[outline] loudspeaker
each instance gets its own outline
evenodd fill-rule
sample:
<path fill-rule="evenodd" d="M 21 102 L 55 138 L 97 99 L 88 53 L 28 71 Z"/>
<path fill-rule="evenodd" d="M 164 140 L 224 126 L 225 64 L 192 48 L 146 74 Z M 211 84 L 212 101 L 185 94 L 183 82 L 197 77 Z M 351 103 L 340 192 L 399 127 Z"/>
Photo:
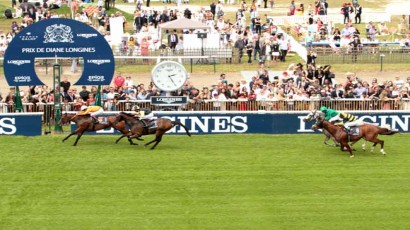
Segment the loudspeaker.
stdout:
<path fill-rule="evenodd" d="M 207 33 L 199 33 L 198 32 L 197 37 L 202 39 L 207 38 Z"/>

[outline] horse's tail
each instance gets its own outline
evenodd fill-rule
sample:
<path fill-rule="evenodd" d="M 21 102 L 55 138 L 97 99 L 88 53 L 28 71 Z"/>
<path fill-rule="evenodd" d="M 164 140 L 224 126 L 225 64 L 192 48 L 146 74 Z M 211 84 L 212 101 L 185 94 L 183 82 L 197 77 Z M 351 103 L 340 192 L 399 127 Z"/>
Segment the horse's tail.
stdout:
<path fill-rule="evenodd" d="M 174 125 L 173 126 L 177 125 L 182 126 L 185 130 L 188 136 L 192 136 L 191 135 L 188 130 L 186 126 L 179 121 L 172 121 L 170 122 Z"/>
<path fill-rule="evenodd" d="M 399 131 L 389 130 L 391 129 L 385 128 L 380 128 L 380 133 L 378 134 L 383 135 L 393 135 L 397 133 L 399 133 Z"/>

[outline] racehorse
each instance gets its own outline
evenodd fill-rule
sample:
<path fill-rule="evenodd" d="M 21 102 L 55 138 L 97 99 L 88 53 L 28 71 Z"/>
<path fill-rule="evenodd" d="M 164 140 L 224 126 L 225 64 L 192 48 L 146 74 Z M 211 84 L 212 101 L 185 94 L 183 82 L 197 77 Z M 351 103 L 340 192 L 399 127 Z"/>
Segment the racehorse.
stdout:
<path fill-rule="evenodd" d="M 159 118 L 155 120 L 156 124 L 156 127 L 150 128 L 145 126 L 145 124 L 140 120 L 135 118 L 134 115 L 123 112 L 121 112 L 116 116 L 116 120 L 112 122 L 114 124 L 117 122 L 125 121 L 130 128 L 131 126 L 131 131 L 132 135 L 127 136 L 130 138 L 136 138 L 140 140 L 140 136 L 146 135 L 155 134 L 155 139 L 145 144 L 144 147 L 146 147 L 151 144 L 155 142 L 155 143 L 151 148 L 152 151 L 161 141 L 163 136 L 166 132 L 172 128 L 177 125 L 181 126 L 185 129 L 187 136 L 191 136 L 186 126 L 181 123 L 182 122 L 176 121 L 172 121 L 166 118 Z M 125 136 L 123 135 L 120 139 Z"/>
<path fill-rule="evenodd" d="M 119 122 L 113 123 L 117 118 L 113 116 L 108 117 L 108 123 L 99 123 L 95 124 L 92 119 L 89 115 L 80 115 L 64 113 L 61 117 L 59 121 L 59 125 L 61 126 L 70 122 L 71 121 L 77 124 L 77 129 L 70 134 L 61 141 L 63 142 L 73 135 L 77 133 L 77 138 L 73 145 L 76 146 L 83 133 L 87 131 L 89 132 L 101 130 L 109 127 L 113 127 L 119 131 L 124 135 L 127 136 L 131 135 L 130 131 L 126 127 L 125 122 Z M 128 140 L 132 145 L 136 145 L 129 137 Z"/>
<path fill-rule="evenodd" d="M 339 147 L 340 145 L 340 143 L 335 140 L 335 139 L 327 130 L 323 129 L 322 128 L 322 132 L 325 136 L 324 143 L 325 145 Z M 322 112 L 315 110 L 312 111 L 308 113 L 308 115 L 302 120 L 306 123 L 317 119 L 322 115 Z M 328 142 L 331 138 L 334 143 L 333 145 L 328 143 Z"/>
<path fill-rule="evenodd" d="M 384 128 L 370 124 L 363 124 L 359 126 L 359 135 L 350 135 L 345 131 L 343 127 L 333 124 L 325 120 L 320 116 L 312 127 L 314 129 L 318 128 L 322 128 L 328 131 L 341 145 L 340 147 L 343 152 L 345 148 L 350 152 L 350 157 L 354 157 L 351 146 L 350 147 L 349 142 L 353 142 L 353 144 L 359 140 L 363 138 L 367 141 L 374 143 L 370 151 L 373 152 L 376 145 L 379 144 L 382 146 L 380 151 L 384 156 L 386 153 L 384 150 L 384 141 L 377 138 L 378 135 L 392 135 L 399 132 L 397 131 L 393 131 L 387 128 Z"/>

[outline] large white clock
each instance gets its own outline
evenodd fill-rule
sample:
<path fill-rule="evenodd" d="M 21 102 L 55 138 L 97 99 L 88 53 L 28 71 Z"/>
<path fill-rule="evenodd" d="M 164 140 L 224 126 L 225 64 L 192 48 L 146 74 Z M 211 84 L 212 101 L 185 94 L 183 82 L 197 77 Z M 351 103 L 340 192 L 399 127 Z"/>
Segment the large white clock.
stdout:
<path fill-rule="evenodd" d="M 175 91 L 183 86 L 187 79 L 187 73 L 185 67 L 181 64 L 177 62 L 171 61 L 164 61 L 159 63 L 153 68 L 152 73 L 152 80 L 156 87 L 164 91 Z"/>

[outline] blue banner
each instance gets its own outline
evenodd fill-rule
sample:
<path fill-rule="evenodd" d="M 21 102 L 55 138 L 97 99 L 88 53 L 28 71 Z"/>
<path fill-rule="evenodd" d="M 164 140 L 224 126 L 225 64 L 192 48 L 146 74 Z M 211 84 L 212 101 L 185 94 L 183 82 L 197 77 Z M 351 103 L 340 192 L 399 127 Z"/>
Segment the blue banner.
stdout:
<path fill-rule="evenodd" d="M 0 114 L 0 135 L 13 135 L 34 136 L 41 135 L 42 129 L 42 119 L 43 113 L 7 113 L 5 114 Z"/>
<path fill-rule="evenodd" d="M 255 112 L 251 113 L 189 113 L 154 112 L 156 117 L 168 118 L 172 120 L 177 120 L 183 123 L 188 129 L 191 134 L 226 134 L 235 133 L 239 134 L 243 133 L 282 134 L 313 133 L 311 127 L 315 122 L 304 123 L 303 119 L 307 114 L 307 112 L 289 113 L 262 112 L 258 113 Z M 401 132 L 409 132 L 410 112 L 402 113 L 396 111 L 387 113 L 376 113 L 362 112 L 354 113 L 361 120 L 365 122 L 381 126 L 389 125 L 393 130 L 397 130 Z M 113 134 L 118 132 L 113 129 L 109 129 L 88 133 L 89 134 Z M 177 126 L 169 131 L 169 133 L 180 134 L 185 134 L 184 128 Z M 70 128 L 75 131 L 75 124 Z"/>
<path fill-rule="evenodd" d="M 33 24 L 24 29 L 16 35 L 10 43 L 6 51 L 4 58 L 4 72 L 7 81 L 10 86 L 19 86 L 44 85 L 38 77 L 35 71 L 35 58 L 77 58 L 82 57 L 84 61 L 84 65 L 83 72 L 80 79 L 74 84 L 79 85 L 110 85 L 114 73 L 115 65 L 112 49 L 106 40 L 98 31 L 84 23 L 72 19 L 56 18 L 39 21 Z"/>

